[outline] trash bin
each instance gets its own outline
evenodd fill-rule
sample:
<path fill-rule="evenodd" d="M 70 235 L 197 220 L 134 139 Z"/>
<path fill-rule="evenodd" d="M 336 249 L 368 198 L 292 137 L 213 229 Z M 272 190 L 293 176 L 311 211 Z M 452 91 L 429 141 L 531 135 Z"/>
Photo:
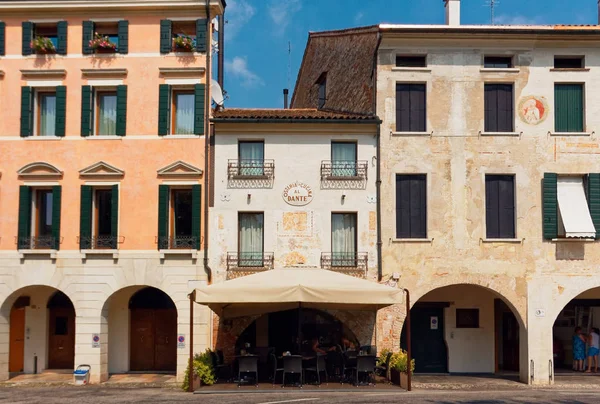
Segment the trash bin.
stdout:
<path fill-rule="evenodd" d="M 90 371 L 91 367 L 90 365 L 79 365 L 74 372 L 74 377 L 75 385 L 85 385 L 89 384 Z"/>

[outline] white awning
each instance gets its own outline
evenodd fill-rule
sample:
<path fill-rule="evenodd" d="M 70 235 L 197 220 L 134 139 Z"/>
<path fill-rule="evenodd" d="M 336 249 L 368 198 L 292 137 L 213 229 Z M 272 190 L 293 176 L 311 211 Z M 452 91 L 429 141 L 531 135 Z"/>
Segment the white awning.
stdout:
<path fill-rule="evenodd" d="M 565 232 L 565 236 L 569 238 L 595 238 L 596 232 L 589 210 L 585 193 L 582 177 L 559 177 L 557 185 L 558 206 Z"/>

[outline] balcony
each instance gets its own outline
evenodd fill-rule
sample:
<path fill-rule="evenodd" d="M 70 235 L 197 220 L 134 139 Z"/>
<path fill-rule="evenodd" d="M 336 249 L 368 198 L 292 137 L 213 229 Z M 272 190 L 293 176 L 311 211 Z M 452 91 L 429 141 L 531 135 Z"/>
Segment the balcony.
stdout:
<path fill-rule="evenodd" d="M 80 250 L 89 250 L 116 249 L 120 241 L 118 236 L 90 236 L 84 237 L 80 236 L 78 242 L 79 240 Z"/>
<path fill-rule="evenodd" d="M 331 181 L 363 181 L 367 179 L 368 163 L 367 161 L 333 161 L 327 160 L 321 162 L 321 179 Z"/>
<path fill-rule="evenodd" d="M 19 250 L 58 250 L 58 241 L 55 237 L 51 236 L 32 236 L 30 237 L 17 237 L 17 245 Z"/>
<path fill-rule="evenodd" d="M 321 267 L 324 269 L 328 269 L 333 271 L 345 273 L 356 276 L 366 277 L 368 269 L 368 253 L 343 253 L 323 252 L 321 255 Z"/>
<path fill-rule="evenodd" d="M 227 265 L 228 279 L 251 274 L 262 271 L 274 269 L 274 253 L 249 253 L 227 252 Z"/>
<path fill-rule="evenodd" d="M 274 160 L 245 160 L 236 159 L 232 160 L 228 160 L 228 179 L 272 179 L 274 176 Z"/>
<path fill-rule="evenodd" d="M 169 237 L 157 237 L 158 250 L 198 250 L 202 241 L 201 237 L 189 236 L 173 236 Z"/>

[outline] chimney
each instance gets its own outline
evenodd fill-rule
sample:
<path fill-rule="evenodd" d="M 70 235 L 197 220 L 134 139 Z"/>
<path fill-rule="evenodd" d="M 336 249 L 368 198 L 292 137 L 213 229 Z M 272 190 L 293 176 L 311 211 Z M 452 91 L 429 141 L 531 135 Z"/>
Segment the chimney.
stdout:
<path fill-rule="evenodd" d="M 284 101 L 284 109 L 288 109 L 288 98 L 289 90 L 286 88 L 283 89 Z"/>
<path fill-rule="evenodd" d="M 445 16 L 446 14 L 445 21 L 446 25 L 453 26 L 460 26 L 460 0 L 444 0 L 445 4 Z"/>

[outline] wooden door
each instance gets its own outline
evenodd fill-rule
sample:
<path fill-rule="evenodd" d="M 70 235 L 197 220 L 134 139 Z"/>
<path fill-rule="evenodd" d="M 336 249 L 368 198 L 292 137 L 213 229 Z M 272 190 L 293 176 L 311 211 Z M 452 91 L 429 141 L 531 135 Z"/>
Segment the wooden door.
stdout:
<path fill-rule="evenodd" d="M 130 340 L 130 371 L 143 371 L 154 370 L 155 344 L 154 319 L 154 309 L 131 309 L 130 313 L 131 317 Z"/>
<path fill-rule="evenodd" d="M 155 343 L 154 370 L 161 371 L 176 371 L 177 346 L 176 336 L 177 324 L 177 314 L 176 309 L 156 309 L 154 313 L 155 325 Z"/>
<path fill-rule="evenodd" d="M 15 308 L 13 307 L 10 314 L 9 345 L 9 372 L 23 372 L 24 366 L 24 352 L 25 330 L 25 308 Z"/>
<path fill-rule="evenodd" d="M 503 370 L 519 371 L 519 325 L 515 315 L 511 312 L 504 312 L 502 316 L 502 341 L 503 363 Z"/>
<path fill-rule="evenodd" d="M 447 349 L 444 337 L 444 311 L 443 307 L 429 307 L 413 307 L 410 312 L 411 318 L 411 332 L 412 356 L 415 360 L 415 372 L 438 373 L 445 373 L 449 370 L 447 365 L 448 361 Z"/>
<path fill-rule="evenodd" d="M 75 311 L 71 308 L 67 308 L 53 307 L 49 309 L 49 323 L 48 366 L 49 369 L 74 369 L 75 340 Z"/>

